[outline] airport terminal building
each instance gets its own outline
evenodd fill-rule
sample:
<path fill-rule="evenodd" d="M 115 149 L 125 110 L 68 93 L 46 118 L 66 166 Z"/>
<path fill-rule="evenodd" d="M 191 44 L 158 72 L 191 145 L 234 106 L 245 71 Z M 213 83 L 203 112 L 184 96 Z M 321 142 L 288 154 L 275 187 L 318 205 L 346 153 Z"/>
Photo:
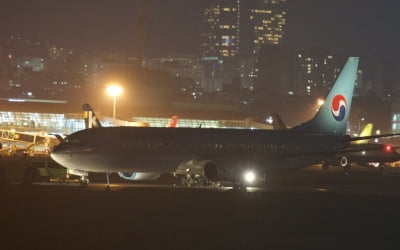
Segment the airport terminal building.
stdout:
<path fill-rule="evenodd" d="M 0 105 L 0 122 L 3 130 L 8 130 L 13 129 L 17 131 L 53 134 L 70 134 L 85 128 L 83 112 L 70 112 L 66 107 L 65 102 L 60 101 L 40 100 L 42 101 L 25 100 L 21 100 L 2 101 Z M 263 129 L 272 129 L 272 126 L 267 124 L 254 122 L 250 120 L 229 120 L 191 119 L 179 118 L 177 127 L 225 128 L 250 129 L 262 128 Z M 166 127 L 171 117 L 148 117 L 142 116 L 134 117 L 129 121 L 116 119 L 114 122 L 112 117 L 103 116 L 99 113 L 97 113 L 101 120 L 103 126 L 139 126 Z M 41 106 L 46 106 L 45 110 Z"/>
<path fill-rule="evenodd" d="M 0 122 L 2 130 L 9 130 L 13 129 L 17 131 L 53 134 L 70 134 L 85 128 L 83 117 L 83 113 L 79 105 L 69 105 L 64 101 L 47 100 L 3 99 L 0 102 Z M 265 123 L 260 123 L 241 117 L 236 118 L 233 116 L 226 118 L 222 116 L 209 115 L 197 116 L 192 116 L 178 112 L 179 119 L 176 127 L 211 128 L 261 129 L 272 129 L 272 125 Z M 166 127 L 171 118 L 168 115 L 158 114 L 150 116 L 146 116 L 146 112 L 139 113 L 135 116 L 126 118 L 123 120 L 117 119 L 113 122 L 113 118 L 96 111 L 101 121 L 103 126 L 139 126 Z M 393 104 L 391 111 L 390 132 L 396 133 L 400 132 L 400 104 Z"/>

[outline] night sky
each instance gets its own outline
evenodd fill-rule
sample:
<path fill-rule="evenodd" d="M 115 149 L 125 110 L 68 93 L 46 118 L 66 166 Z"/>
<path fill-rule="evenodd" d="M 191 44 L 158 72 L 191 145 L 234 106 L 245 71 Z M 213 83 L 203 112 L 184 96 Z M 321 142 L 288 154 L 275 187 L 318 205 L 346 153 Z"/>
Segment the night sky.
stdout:
<path fill-rule="evenodd" d="M 0 39 L 4 40 L 11 35 L 18 35 L 40 41 L 47 41 L 69 47 L 87 49 L 125 49 L 131 53 L 135 53 L 134 47 L 139 44 L 138 39 L 139 34 L 145 34 L 142 45 L 147 56 L 162 56 L 178 53 L 199 53 L 200 19 L 202 9 L 208 1 L 200 0 L 158 0 L 146 1 L 145 16 L 139 14 L 137 1 L 132 0 L 1 0 L 0 15 Z M 397 59 L 400 54 L 400 17 L 398 13 L 400 2 L 393 0 L 288 0 L 285 41 L 291 48 L 307 48 L 313 46 L 329 46 L 339 53 L 346 55 L 357 55 L 369 59 L 374 58 Z M 137 27 L 139 23 L 144 23 L 142 33 L 138 33 Z"/>

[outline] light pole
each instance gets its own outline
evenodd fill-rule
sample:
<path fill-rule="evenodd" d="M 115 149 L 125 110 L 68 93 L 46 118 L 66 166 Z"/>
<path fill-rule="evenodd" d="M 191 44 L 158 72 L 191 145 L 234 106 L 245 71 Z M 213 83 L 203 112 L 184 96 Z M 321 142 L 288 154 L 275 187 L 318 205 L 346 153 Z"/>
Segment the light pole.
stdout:
<path fill-rule="evenodd" d="M 107 87 L 107 93 L 113 97 L 113 122 L 115 125 L 116 108 L 116 102 L 117 96 L 119 96 L 122 92 L 122 88 L 120 86 L 116 85 L 111 85 Z"/>
<path fill-rule="evenodd" d="M 324 99 L 318 98 L 317 103 L 317 108 L 315 108 L 316 112 L 320 111 L 319 110 L 322 106 L 323 104 L 324 106 L 325 100 Z"/>
<path fill-rule="evenodd" d="M 317 100 L 317 101 L 319 108 L 325 103 L 325 100 L 320 98 Z"/>

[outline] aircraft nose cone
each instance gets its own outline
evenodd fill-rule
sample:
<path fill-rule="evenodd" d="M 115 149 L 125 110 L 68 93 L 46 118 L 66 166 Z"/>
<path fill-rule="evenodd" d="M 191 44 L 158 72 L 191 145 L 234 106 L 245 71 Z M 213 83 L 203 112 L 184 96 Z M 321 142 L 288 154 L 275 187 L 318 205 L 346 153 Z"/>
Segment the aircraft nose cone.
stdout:
<path fill-rule="evenodd" d="M 54 147 L 50 153 L 51 158 L 53 155 L 58 155 L 60 152 L 59 145 L 58 145 Z"/>
<path fill-rule="evenodd" d="M 68 151 L 63 143 L 60 144 L 54 147 L 54 149 L 50 153 L 50 157 L 56 162 L 62 165 L 63 165 L 64 160 L 66 155 L 67 155 Z"/>
<path fill-rule="evenodd" d="M 51 151 L 53 152 L 50 152 L 50 157 L 57 162 L 58 162 L 58 159 L 61 155 L 60 151 L 58 150 L 60 149 L 55 148 Z"/>

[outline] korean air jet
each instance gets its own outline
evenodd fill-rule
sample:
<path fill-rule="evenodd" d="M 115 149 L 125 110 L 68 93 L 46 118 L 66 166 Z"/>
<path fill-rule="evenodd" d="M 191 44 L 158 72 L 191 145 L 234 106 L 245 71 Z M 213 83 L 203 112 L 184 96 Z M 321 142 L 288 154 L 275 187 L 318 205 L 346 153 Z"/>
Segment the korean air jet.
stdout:
<path fill-rule="evenodd" d="M 356 141 L 349 146 L 347 150 L 349 152 L 343 152 L 332 158 L 327 160 L 323 161 L 322 166 L 323 169 L 328 169 L 330 165 L 336 166 L 338 165 L 344 168 L 346 175 L 350 174 L 351 165 L 354 163 L 361 166 L 371 167 L 381 167 L 383 171 L 385 163 L 389 163 L 396 162 L 400 160 L 400 155 L 397 150 L 397 148 L 387 144 L 374 143 L 370 143 L 368 139 L 365 139 Z M 373 137 L 372 132 L 373 124 L 369 122 L 364 128 L 360 134 L 360 138 L 364 138 Z"/>
<path fill-rule="evenodd" d="M 76 132 L 68 136 L 51 152 L 51 156 L 56 162 L 65 167 L 80 174 L 82 183 L 88 183 L 88 172 L 112 173 L 117 172 L 123 178 L 131 180 L 155 180 L 163 173 L 171 173 L 175 175 L 189 177 L 197 174 L 209 181 L 228 181 L 242 185 L 274 170 L 303 168 L 321 161 L 346 149 L 353 138 L 345 134 L 351 106 L 359 58 L 350 56 L 326 99 L 324 104 L 312 119 L 300 125 L 284 130 L 262 130 L 186 128 L 122 127 L 95 127 Z"/>

